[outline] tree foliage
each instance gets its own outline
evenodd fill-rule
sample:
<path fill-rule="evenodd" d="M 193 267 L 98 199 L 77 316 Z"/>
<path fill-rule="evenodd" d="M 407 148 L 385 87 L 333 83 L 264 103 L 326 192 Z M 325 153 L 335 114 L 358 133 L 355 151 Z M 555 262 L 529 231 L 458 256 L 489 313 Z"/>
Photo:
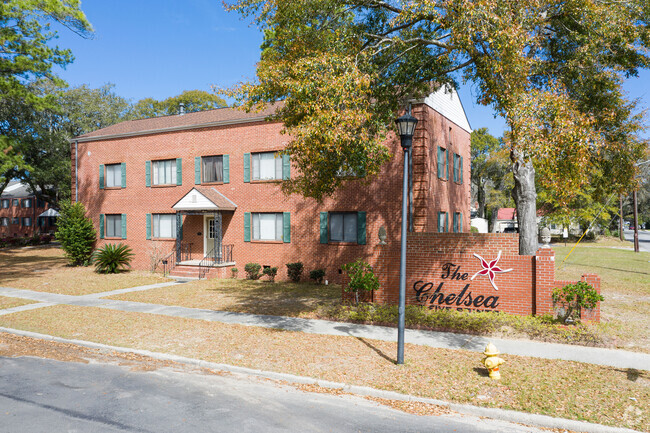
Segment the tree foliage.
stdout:
<path fill-rule="evenodd" d="M 405 2 L 378 0 L 236 0 L 229 8 L 254 19 L 265 32 L 262 56 L 257 69 L 257 82 L 243 84 L 233 91 L 248 110 L 279 100 L 284 101 L 276 115 L 292 138 L 286 150 L 301 171 L 288 185 L 288 190 L 318 198 L 333 193 L 343 181 L 336 173 L 348 168 L 373 176 L 390 156 L 382 143 L 399 108 L 412 98 L 422 98 L 433 86 L 456 85 L 459 78 L 475 83 L 479 102 L 494 107 L 506 120 L 511 132 L 504 139 L 510 149 L 518 215 L 530 223 L 521 224 L 520 253 L 531 255 L 536 247 L 535 200 L 534 170 L 541 172 L 541 179 L 558 193 L 557 202 L 565 206 L 573 195 L 591 180 L 585 167 L 613 161 L 629 152 L 638 153 L 632 139 L 624 153 L 612 137 L 629 136 L 636 128 L 620 92 L 620 76 L 636 74 L 639 67 L 648 67 L 650 5 L 644 0 L 609 2 L 594 0 L 481 0 L 420 0 Z M 629 162 L 615 182 L 620 186 L 631 183 Z"/>
<path fill-rule="evenodd" d="M 24 128 L 25 113 L 55 108 L 55 99 L 52 95 L 39 92 L 36 82 L 45 79 L 51 80 L 60 86 L 63 82 L 52 73 L 53 66 L 65 66 L 73 60 L 71 52 L 50 44 L 57 35 L 50 27 L 53 22 L 62 25 L 83 36 L 91 35 L 92 28 L 82 11 L 78 0 L 51 0 L 41 1 L 19 0 L 5 0 L 0 6 L 0 194 L 10 180 L 33 171 L 34 167 L 23 156 L 21 147 L 23 143 L 22 134 L 17 133 L 20 124 Z M 33 135 L 31 130 L 27 129 L 24 134 Z"/>
<path fill-rule="evenodd" d="M 39 79 L 45 78 L 56 79 L 52 73 L 53 65 L 64 66 L 73 60 L 71 52 L 49 44 L 56 35 L 51 29 L 49 24 L 56 22 L 81 35 L 88 36 L 93 29 L 80 8 L 80 0 L 49 0 L 43 1 L 21 0 L 5 0 L 0 6 L 0 95 L 4 98 L 21 100 L 36 106 L 47 106 L 49 102 L 48 98 L 33 93 L 28 85 Z"/>
<path fill-rule="evenodd" d="M 500 208 L 512 206 L 512 200 L 510 192 L 512 188 L 512 176 L 509 170 L 509 153 L 502 140 L 491 135 L 486 127 L 473 130 L 471 137 L 471 168 L 472 194 L 478 203 L 478 216 L 485 219 L 488 215 L 487 202 L 491 210 L 495 211 Z"/>
<path fill-rule="evenodd" d="M 161 101 L 151 98 L 146 98 L 139 101 L 133 105 L 130 116 L 136 119 L 179 114 L 181 102 L 186 113 L 209 110 L 217 108 L 226 107 L 227 103 L 220 97 L 213 93 L 200 90 L 187 90 L 178 95 L 169 97 Z"/>

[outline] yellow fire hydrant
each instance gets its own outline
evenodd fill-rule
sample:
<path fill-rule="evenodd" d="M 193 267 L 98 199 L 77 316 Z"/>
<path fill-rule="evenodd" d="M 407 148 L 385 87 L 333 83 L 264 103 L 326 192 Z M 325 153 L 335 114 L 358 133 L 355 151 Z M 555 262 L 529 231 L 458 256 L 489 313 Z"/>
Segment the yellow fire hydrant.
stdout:
<path fill-rule="evenodd" d="M 489 372 L 489 377 L 494 380 L 499 380 L 501 377 L 499 370 L 499 366 L 505 362 L 502 358 L 498 357 L 500 353 L 493 343 L 489 343 L 486 347 L 484 353 L 485 357 L 482 362 Z"/>

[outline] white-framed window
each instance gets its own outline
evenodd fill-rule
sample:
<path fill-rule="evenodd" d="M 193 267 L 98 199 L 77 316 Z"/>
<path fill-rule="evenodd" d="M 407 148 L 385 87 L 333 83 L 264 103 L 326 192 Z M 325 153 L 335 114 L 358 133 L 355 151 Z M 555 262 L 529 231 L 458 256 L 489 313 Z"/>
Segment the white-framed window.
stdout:
<path fill-rule="evenodd" d="M 121 164 L 111 164 L 105 166 L 106 178 L 105 182 L 105 186 L 109 188 L 112 187 L 121 187 L 122 184 L 121 179 L 122 171 Z"/>
<path fill-rule="evenodd" d="M 329 215 L 329 241 L 334 242 L 345 242 L 358 243 L 358 213 L 354 212 L 331 212 Z"/>
<path fill-rule="evenodd" d="M 1 220 L 1 225 L 5 227 L 9 226 L 9 218 L 7 217 L 3 217 Z"/>
<path fill-rule="evenodd" d="M 22 222 L 24 227 L 30 227 L 32 225 L 31 218 L 29 217 L 23 217 Z"/>
<path fill-rule="evenodd" d="M 12 219 L 12 225 L 19 225 L 20 223 L 20 218 L 15 217 L 13 218 Z"/>
<path fill-rule="evenodd" d="M 251 154 L 252 164 L 252 180 L 280 180 L 283 178 L 282 163 L 282 156 L 277 154 L 276 152 L 265 152 L 263 153 L 255 153 Z"/>
<path fill-rule="evenodd" d="M 223 182 L 223 155 L 217 156 L 205 156 L 201 158 L 202 170 L 202 178 L 201 176 L 202 183 L 219 182 Z"/>
<path fill-rule="evenodd" d="M 266 240 L 277 241 L 283 241 L 283 213 L 252 213 L 252 239 L 262 241 Z"/>
<path fill-rule="evenodd" d="M 153 238 L 176 238 L 176 214 L 152 214 L 153 228 Z"/>
<path fill-rule="evenodd" d="M 22 207 L 25 208 L 31 208 L 32 206 L 32 200 L 30 199 L 23 199 L 22 202 Z"/>
<path fill-rule="evenodd" d="M 105 217 L 105 229 L 106 237 L 113 238 L 122 238 L 122 214 L 106 214 Z"/>
<path fill-rule="evenodd" d="M 177 181 L 177 176 L 176 159 L 169 159 L 171 160 L 152 161 L 153 176 L 152 180 L 154 185 L 175 185 Z"/>
<path fill-rule="evenodd" d="M 14 199 L 12 200 L 13 204 L 14 207 L 18 207 L 19 205 L 19 199 Z"/>
<path fill-rule="evenodd" d="M 438 232 L 440 233 L 444 233 L 448 232 L 448 213 L 446 212 L 439 212 L 438 215 Z"/>
<path fill-rule="evenodd" d="M 11 204 L 11 200 L 7 199 L 2 199 L 2 208 L 9 208 Z"/>

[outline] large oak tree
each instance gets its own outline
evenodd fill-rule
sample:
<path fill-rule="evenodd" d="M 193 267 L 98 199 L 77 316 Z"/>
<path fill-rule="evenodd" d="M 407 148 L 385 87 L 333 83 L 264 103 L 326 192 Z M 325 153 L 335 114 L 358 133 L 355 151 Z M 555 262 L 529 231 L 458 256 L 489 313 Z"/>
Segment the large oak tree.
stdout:
<path fill-rule="evenodd" d="M 505 139 L 510 149 L 515 186 L 514 192 L 520 229 L 520 254 L 534 254 L 537 244 L 535 171 L 547 187 L 557 190 L 559 204 L 567 204 L 589 179 L 590 166 L 599 166 L 619 177 L 614 182 L 621 188 L 632 181 L 632 162 L 643 146 L 634 140 L 615 141 L 616 137 L 627 137 L 638 128 L 620 92 L 621 76 L 637 74 L 637 69 L 648 66 L 650 4 L 645 0 L 606 1 L 602 0 L 416 0 L 412 1 L 364 0 L 236 0 L 229 8 L 254 19 L 264 32 L 263 52 L 257 68 L 257 81 L 243 84 L 234 91 L 247 109 L 282 100 L 277 116 L 293 139 L 286 149 L 301 172 L 285 186 L 286 190 L 317 198 L 332 194 L 345 179 L 336 175 L 342 169 L 373 176 L 390 156 L 383 142 L 399 108 L 431 91 L 431 84 L 457 86 L 460 78 L 474 84 L 481 104 L 491 105 L 506 121 L 510 130 Z"/>

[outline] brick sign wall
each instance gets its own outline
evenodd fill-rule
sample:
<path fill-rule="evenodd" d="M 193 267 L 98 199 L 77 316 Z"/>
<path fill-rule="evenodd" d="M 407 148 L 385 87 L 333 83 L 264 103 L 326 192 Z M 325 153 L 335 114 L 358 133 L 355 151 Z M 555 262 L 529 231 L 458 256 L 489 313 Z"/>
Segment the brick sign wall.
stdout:
<path fill-rule="evenodd" d="M 485 234 L 411 233 L 408 237 L 407 259 L 406 304 L 420 304 L 432 309 L 451 309 L 465 311 L 498 311 L 522 315 L 537 315 L 554 312 L 550 293 L 556 288 L 572 282 L 555 280 L 555 259 L 553 249 L 541 248 L 535 256 L 519 256 L 518 251 L 518 234 Z M 399 294 L 399 268 L 400 246 L 398 241 L 388 245 L 376 246 L 373 265 L 382 287 L 373 296 L 375 302 L 397 304 Z M 588 282 L 600 293 L 600 278 L 590 273 L 581 279 Z M 598 321 L 600 316 L 599 306 L 582 319 Z"/>

